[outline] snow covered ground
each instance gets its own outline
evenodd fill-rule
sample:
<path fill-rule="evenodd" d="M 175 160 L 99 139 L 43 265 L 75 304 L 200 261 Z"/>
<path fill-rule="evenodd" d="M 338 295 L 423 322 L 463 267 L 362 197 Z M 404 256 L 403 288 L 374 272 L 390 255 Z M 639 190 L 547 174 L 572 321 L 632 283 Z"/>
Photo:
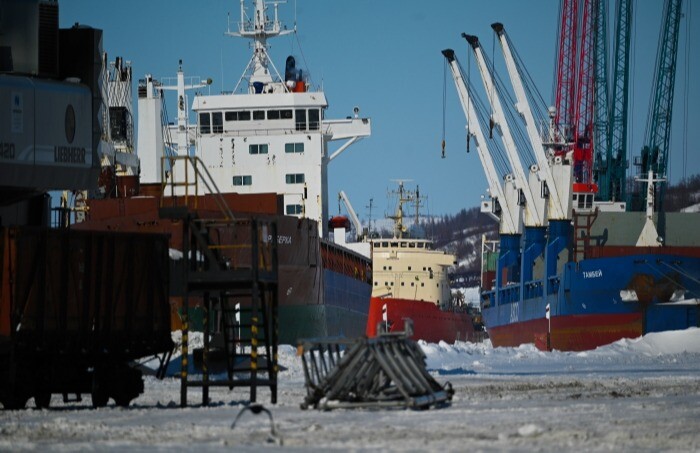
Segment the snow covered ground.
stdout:
<path fill-rule="evenodd" d="M 271 410 L 283 446 L 301 451 L 354 450 L 452 451 L 481 450 L 700 450 L 700 328 L 683 331 L 652 334 L 633 340 L 624 340 L 589 352 L 542 352 L 529 345 L 513 348 L 493 348 L 488 344 L 421 344 L 427 356 L 427 365 L 439 382 L 450 381 L 456 391 L 450 407 L 423 411 L 401 410 L 338 410 L 327 412 L 298 409 L 304 395 L 302 366 L 292 346 L 281 347 L 280 362 L 288 369 L 280 375 L 279 405 L 269 405 L 269 393 L 263 389 L 258 400 Z M 230 426 L 247 398 L 245 390 L 214 389 L 211 406 L 179 409 L 179 381 L 170 377 L 162 382 L 148 376 L 145 393 L 127 409 L 111 406 L 97 410 L 91 409 L 89 395 L 80 403 L 64 404 L 54 395 L 52 410 L 0 411 L 0 451 L 40 450 L 65 451 L 84 450 L 219 450 L 254 451 L 278 449 L 278 443 L 271 442 L 268 417 L 245 412 L 234 429 Z M 191 390 L 190 402 L 199 402 L 201 396 Z"/>

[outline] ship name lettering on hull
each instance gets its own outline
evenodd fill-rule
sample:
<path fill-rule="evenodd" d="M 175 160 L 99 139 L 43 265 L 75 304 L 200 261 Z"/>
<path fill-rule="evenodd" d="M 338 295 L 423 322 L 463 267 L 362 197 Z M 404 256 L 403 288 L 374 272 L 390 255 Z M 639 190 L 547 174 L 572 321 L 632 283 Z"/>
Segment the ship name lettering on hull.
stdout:
<path fill-rule="evenodd" d="M 597 269 L 599 270 L 587 271 L 583 271 L 583 273 L 584 279 L 597 278 L 601 278 L 603 274 L 601 269 Z"/>

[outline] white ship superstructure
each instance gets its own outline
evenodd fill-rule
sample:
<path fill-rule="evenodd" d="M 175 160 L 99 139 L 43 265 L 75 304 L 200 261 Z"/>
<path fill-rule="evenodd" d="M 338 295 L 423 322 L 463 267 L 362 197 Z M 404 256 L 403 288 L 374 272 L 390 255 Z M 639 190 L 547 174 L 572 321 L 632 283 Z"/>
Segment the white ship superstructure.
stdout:
<path fill-rule="evenodd" d="M 252 39 L 253 56 L 233 92 L 215 95 L 196 94 L 191 105 L 196 117 L 196 126 L 188 126 L 186 115 L 179 112 L 177 125 L 167 135 L 184 143 L 170 148 L 176 153 L 192 153 L 201 159 L 220 191 L 249 194 L 274 192 L 283 195 L 284 214 L 318 220 L 320 232 L 326 237 L 328 214 L 328 189 L 327 172 L 329 163 L 352 144 L 371 133 L 370 119 L 358 117 L 359 109 L 355 108 L 354 115 L 345 119 L 329 120 L 323 117 L 328 104 L 323 91 L 315 90 L 304 72 L 297 67 L 293 57 L 287 57 L 284 78 L 280 75 L 268 55 L 268 39 L 296 31 L 285 30 L 277 17 L 277 2 L 272 2 L 274 13 L 272 20 L 267 16 L 268 5 L 262 0 L 256 0 L 254 15 L 249 17 L 241 0 L 241 20 L 236 31 L 227 35 Z M 151 85 L 138 102 L 144 104 L 145 121 L 160 124 L 160 102 Z M 158 152 L 153 156 L 142 156 L 142 161 L 148 160 L 144 168 L 154 168 L 142 173 L 146 180 L 160 181 Z M 167 145 L 169 139 L 147 136 L 143 137 L 146 150 L 158 150 L 162 139 Z M 178 83 L 178 111 L 188 104 L 183 84 Z M 329 155 L 328 142 L 346 140 L 336 151 Z M 199 194 L 207 192 L 205 187 L 198 187 Z"/>
<path fill-rule="evenodd" d="M 393 238 L 384 238 L 372 239 L 373 280 L 372 297 L 400 299 L 431 302 L 443 308 L 451 306 L 452 300 L 448 277 L 448 268 L 455 264 L 455 256 L 440 250 L 435 250 L 432 239 L 410 238 L 403 236 L 406 229 L 403 224 L 403 203 L 414 202 L 419 206 L 420 198 L 417 192 L 408 191 L 403 188 L 403 183 L 399 182 L 397 213 L 392 218 L 395 223 Z"/>

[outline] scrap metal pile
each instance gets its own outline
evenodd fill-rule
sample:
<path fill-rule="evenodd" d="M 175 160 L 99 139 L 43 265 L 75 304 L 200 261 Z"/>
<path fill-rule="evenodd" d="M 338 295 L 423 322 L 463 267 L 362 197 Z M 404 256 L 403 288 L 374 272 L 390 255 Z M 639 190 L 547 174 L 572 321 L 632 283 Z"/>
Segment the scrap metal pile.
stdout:
<path fill-rule="evenodd" d="M 302 409 L 314 408 L 319 409 L 370 407 L 399 407 L 417 409 L 424 409 L 434 405 L 438 407 L 448 405 L 454 392 L 449 382 L 442 386 L 426 371 L 425 355 L 416 342 L 409 339 L 403 334 L 384 334 L 374 338 L 305 340 L 299 343 L 298 351 L 303 363 L 307 395 L 301 405 Z"/>

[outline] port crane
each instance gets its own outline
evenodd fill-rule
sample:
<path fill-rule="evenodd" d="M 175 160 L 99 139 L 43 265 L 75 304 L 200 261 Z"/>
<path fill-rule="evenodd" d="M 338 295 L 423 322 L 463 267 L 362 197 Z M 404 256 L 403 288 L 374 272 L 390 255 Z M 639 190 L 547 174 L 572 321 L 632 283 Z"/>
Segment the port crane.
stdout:
<path fill-rule="evenodd" d="M 499 222 L 501 235 L 520 235 L 522 231 L 521 223 L 522 209 L 518 202 L 518 194 L 513 183 L 513 175 L 508 175 L 504 178 L 507 184 L 502 184 L 499 177 L 484 134 L 480 125 L 479 120 L 469 88 L 466 83 L 453 49 L 446 49 L 442 51 L 450 67 L 462 107 L 467 118 L 469 136 L 474 139 L 479 157 L 486 176 L 492 201 L 482 202 L 481 212 L 491 213 Z"/>
<path fill-rule="evenodd" d="M 680 25 L 682 0 L 666 0 L 664 7 L 663 20 L 659 41 L 653 87 L 653 98 L 650 107 L 645 138 L 645 145 L 637 162 L 640 175 L 648 175 L 650 171 L 657 176 L 666 176 L 667 170 L 671 128 L 679 31 Z M 647 192 L 640 189 L 633 199 L 633 208 L 637 210 L 643 210 L 647 203 Z M 666 184 L 662 181 L 657 186 L 658 191 L 656 197 L 658 210 L 662 211 Z M 663 236 L 663 231 L 659 232 Z"/>
<path fill-rule="evenodd" d="M 548 196 L 547 215 L 550 220 L 566 220 L 571 218 L 572 167 L 565 155 L 554 156 L 545 152 L 545 144 L 538 130 L 534 116 L 527 97 L 521 74 L 523 69 L 516 62 L 511 42 L 502 23 L 495 23 L 491 26 L 497 36 L 501 46 L 509 75 L 516 97 L 517 103 L 515 107 L 525 123 L 527 134 L 536 159 L 539 178 L 543 183 L 541 192 Z M 550 127 L 550 135 L 554 129 Z"/>
<path fill-rule="evenodd" d="M 608 108 L 608 119 L 606 125 L 608 129 L 606 144 L 604 148 L 596 145 L 595 167 L 599 189 L 598 198 L 604 201 L 625 201 L 627 197 L 626 189 L 627 157 L 627 139 L 629 92 L 629 67 L 633 5 L 632 0 L 618 0 L 616 7 L 616 27 L 613 59 L 612 84 L 609 107 L 606 98 L 596 96 L 596 110 L 597 122 Z M 604 46 L 596 46 L 596 65 L 600 66 L 605 65 L 607 58 L 607 52 Z M 602 84 L 597 84 L 597 88 L 601 89 Z"/>
<path fill-rule="evenodd" d="M 462 34 L 470 45 L 473 51 L 479 70 L 492 110 L 491 123 L 500 135 L 505 147 L 507 157 L 512 171 L 515 186 L 523 195 L 525 199 L 524 216 L 523 220 L 526 227 L 542 227 L 546 225 L 544 198 L 537 190 L 539 196 L 535 197 L 531 185 L 538 184 L 535 172 L 538 168 L 531 168 L 529 180 L 525 175 L 516 144 L 507 121 L 497 88 L 492 77 L 492 64 L 487 61 L 477 36 Z"/>

